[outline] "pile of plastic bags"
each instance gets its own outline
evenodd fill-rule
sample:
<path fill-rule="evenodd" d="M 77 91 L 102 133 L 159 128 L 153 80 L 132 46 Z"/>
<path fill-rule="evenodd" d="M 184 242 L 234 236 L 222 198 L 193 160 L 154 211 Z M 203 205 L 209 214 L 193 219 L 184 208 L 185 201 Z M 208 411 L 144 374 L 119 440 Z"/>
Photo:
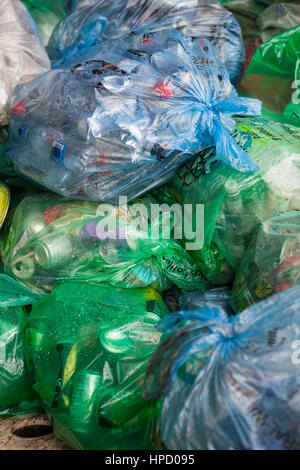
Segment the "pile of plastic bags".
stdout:
<path fill-rule="evenodd" d="M 282 2 L 267 0 L 51 0 L 0 0 L 0 301 L 0 420 L 6 416 L 46 413 L 55 436 L 73 449 L 88 450 L 296 450 L 300 448 L 299 402 L 300 368 L 300 92 L 300 1 Z"/>

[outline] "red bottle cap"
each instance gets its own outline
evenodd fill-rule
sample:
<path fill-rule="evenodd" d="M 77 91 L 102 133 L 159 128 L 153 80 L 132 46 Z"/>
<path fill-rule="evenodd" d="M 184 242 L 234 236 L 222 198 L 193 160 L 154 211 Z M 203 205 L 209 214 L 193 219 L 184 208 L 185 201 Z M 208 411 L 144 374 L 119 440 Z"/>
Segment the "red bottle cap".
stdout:
<path fill-rule="evenodd" d="M 15 103 L 12 109 L 12 112 L 15 117 L 19 117 L 26 113 L 27 111 L 26 107 L 25 107 L 24 103 L 20 102 L 15 102 Z"/>

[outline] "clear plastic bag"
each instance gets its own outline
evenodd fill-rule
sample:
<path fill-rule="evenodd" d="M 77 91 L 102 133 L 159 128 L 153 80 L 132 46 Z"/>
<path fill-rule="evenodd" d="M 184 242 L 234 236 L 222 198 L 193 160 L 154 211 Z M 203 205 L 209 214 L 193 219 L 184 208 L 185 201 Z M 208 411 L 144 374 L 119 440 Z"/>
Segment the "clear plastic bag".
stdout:
<path fill-rule="evenodd" d="M 299 355 L 300 299 L 300 285 L 258 303 L 237 316 L 228 317 L 224 310 L 209 304 L 193 311 L 184 311 L 165 317 L 161 323 L 161 329 L 169 335 L 160 345 L 148 363 L 144 396 L 149 399 L 160 398 L 162 402 L 160 421 L 160 430 L 162 441 L 169 450 L 297 450 L 300 444 L 299 407 L 300 392 Z"/>
<path fill-rule="evenodd" d="M 12 92 L 16 85 L 23 81 L 29 81 L 36 76 L 50 69 L 50 62 L 39 35 L 35 24 L 25 7 L 20 0 L 0 0 L 0 7 L 1 12 L 0 21 L 0 125 L 7 125 L 9 120 L 8 103 Z"/>
<path fill-rule="evenodd" d="M 241 311 L 255 303 L 275 293 L 283 291 L 300 283 L 300 211 L 293 211 L 262 222 L 253 238 L 237 272 L 235 279 L 232 293 L 231 304 L 236 312 Z"/>
<path fill-rule="evenodd" d="M 123 195 L 131 199 L 163 183 L 175 174 L 177 168 L 199 151 L 212 145 L 216 145 L 218 157 L 241 172 L 254 172 L 259 168 L 229 135 L 236 125 L 232 115 L 260 115 L 261 103 L 257 100 L 239 98 L 229 80 L 227 71 L 215 56 L 212 46 L 206 41 L 192 40 L 178 32 L 166 31 L 148 36 L 148 43 L 140 36 L 135 37 L 130 51 L 125 49 L 123 43 L 108 43 L 71 69 L 53 70 L 27 84 L 17 87 L 11 101 L 11 116 L 8 154 L 21 174 L 46 187 L 67 197 L 97 201 L 118 202 L 118 196 Z"/>
<path fill-rule="evenodd" d="M 59 66 L 64 62 L 72 61 L 88 51 L 100 42 L 106 39 L 110 40 L 120 38 L 125 42 L 129 41 L 128 35 L 132 32 L 136 34 L 148 33 L 165 29 L 177 29 L 187 35 L 196 38 L 203 38 L 211 41 L 221 62 L 227 67 L 232 84 L 236 84 L 240 79 L 244 63 L 244 50 L 240 27 L 232 14 L 225 9 L 215 0 L 117 0 L 113 2 L 106 0 L 100 0 L 89 4 L 81 2 L 80 9 L 76 11 L 65 20 L 60 22 L 54 31 L 49 43 L 48 51 L 55 66 Z"/>
<path fill-rule="evenodd" d="M 118 289 L 108 286 L 101 286 L 85 283 L 67 282 L 57 288 L 50 294 L 34 305 L 30 317 L 30 326 L 26 333 L 27 357 L 33 379 L 33 387 L 41 397 L 46 410 L 50 416 L 55 435 L 73 448 L 95 450 L 122 450 L 153 449 L 159 446 L 156 418 L 158 403 L 145 401 L 142 397 L 142 390 L 147 362 L 160 340 L 160 334 L 156 328 L 157 323 L 167 310 L 158 293 L 151 288 L 137 289 Z"/>

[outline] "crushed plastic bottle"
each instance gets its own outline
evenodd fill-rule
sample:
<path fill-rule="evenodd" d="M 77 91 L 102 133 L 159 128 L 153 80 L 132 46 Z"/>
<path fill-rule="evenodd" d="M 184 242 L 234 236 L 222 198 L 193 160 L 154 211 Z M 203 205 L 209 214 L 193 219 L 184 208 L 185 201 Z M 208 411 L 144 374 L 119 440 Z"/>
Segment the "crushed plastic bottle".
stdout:
<path fill-rule="evenodd" d="M 143 401 L 142 390 L 147 362 L 160 340 L 160 334 L 156 328 L 156 323 L 168 312 L 158 293 L 150 288 L 128 290 L 85 283 L 67 282 L 58 287 L 50 294 L 34 305 L 30 317 L 30 327 L 27 331 L 27 356 L 33 378 L 33 387 L 42 398 L 44 407 L 50 416 L 55 435 L 73 448 L 95 450 L 123 450 L 152 449 L 159 445 L 156 421 L 158 403 Z"/>
<path fill-rule="evenodd" d="M 203 149 L 215 144 L 220 159 L 241 172 L 256 172 L 258 167 L 232 138 L 229 133 L 236 125 L 231 115 L 259 115 L 262 107 L 259 101 L 239 97 L 230 82 L 225 67 L 218 61 L 210 44 L 204 40 L 200 43 L 178 32 L 167 31 L 151 35 L 151 41 L 144 43 L 143 37 L 135 37 L 135 48 L 127 51 L 121 43 L 110 43 L 81 63 L 70 69 L 53 70 L 28 83 L 16 88 L 10 105 L 11 115 L 9 134 L 9 156 L 20 174 L 51 190 L 68 197 L 98 201 L 118 202 L 118 195 L 126 196 L 131 199 L 164 182 L 174 175 L 179 166 Z"/>
<path fill-rule="evenodd" d="M 201 38 L 209 40 L 215 48 L 217 56 L 227 68 L 232 82 L 235 86 L 240 79 L 244 63 L 244 50 L 240 27 L 232 14 L 225 9 L 215 0 L 125 0 L 119 0 L 112 2 L 105 0 L 100 0 L 89 5 L 81 3 L 80 8 L 67 18 L 59 23 L 50 39 L 48 50 L 55 67 L 60 67 L 62 63 L 70 62 L 84 54 L 103 40 L 122 39 L 125 43 L 130 42 L 129 33 L 142 34 L 171 29 L 175 29 L 194 38 Z"/>
<path fill-rule="evenodd" d="M 145 399 L 158 398 L 162 400 L 160 419 L 160 433 L 164 445 L 170 450 L 298 450 L 300 440 L 299 411 L 298 403 L 300 398 L 299 351 L 300 305 L 300 285 L 260 302 L 237 315 L 229 317 L 223 309 L 209 303 L 193 311 L 182 311 L 166 317 L 161 321 L 160 328 L 167 334 L 149 361 L 145 383 Z"/>

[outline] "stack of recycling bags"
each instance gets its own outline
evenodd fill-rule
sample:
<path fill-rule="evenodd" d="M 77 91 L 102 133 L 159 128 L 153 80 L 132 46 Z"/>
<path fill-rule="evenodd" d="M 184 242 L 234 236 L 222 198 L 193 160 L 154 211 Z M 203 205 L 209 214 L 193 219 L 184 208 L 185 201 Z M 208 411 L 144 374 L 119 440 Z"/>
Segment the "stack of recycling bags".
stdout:
<path fill-rule="evenodd" d="M 239 24 L 226 7 L 243 13 L 237 2 L 208 0 L 98 1 L 83 0 L 46 2 L 23 0 L 37 22 L 52 63 L 50 71 L 48 66 L 29 81 L 22 76 L 14 85 L 9 104 L 9 128 L 0 130 L 3 159 L 0 170 L 11 188 L 10 209 L 8 191 L 0 238 L 0 411 L 1 415 L 46 411 L 56 436 L 75 449 L 296 449 L 300 442 L 297 405 L 300 376 L 297 372 L 297 334 L 299 330 L 300 232 L 300 129 L 288 103 L 290 94 L 280 93 L 280 106 L 272 113 L 264 94 L 252 90 L 264 82 L 257 80 L 248 89 L 258 55 L 262 58 L 268 83 L 278 75 L 284 91 L 298 65 L 296 21 L 265 21 L 259 16 L 262 46 L 256 51 L 238 91 L 233 87 L 239 83 L 244 65 L 243 35 L 247 41 L 246 21 Z M 265 12 L 266 3 L 254 0 L 248 3 L 258 16 Z M 199 228 L 198 208 L 204 204 L 204 226 Z M 280 47 L 279 65 L 274 65 L 273 45 Z M 184 217 L 177 219 L 176 206 Z M 193 207 L 187 218 L 185 207 Z M 202 243 L 197 236 L 203 227 Z M 276 12 L 276 4 L 266 10 Z"/>
<path fill-rule="evenodd" d="M 161 315 L 167 313 L 158 293 L 147 286 L 163 291 L 174 283 L 185 291 L 204 289 L 206 284 L 204 277 L 182 245 L 170 235 L 165 239 L 154 237 L 153 231 L 160 230 L 164 222 L 163 218 L 148 218 L 155 200 L 150 194 L 139 201 L 136 197 L 160 183 L 156 176 L 160 174 L 163 181 L 176 172 L 177 166 L 201 149 L 216 143 L 226 164 L 251 172 L 257 167 L 230 136 L 229 131 L 235 126 L 230 114 L 259 114 L 261 105 L 256 101 L 239 99 L 230 82 L 226 69 L 217 59 L 210 44 L 204 40 L 200 43 L 180 33 L 170 31 L 151 36 L 157 41 L 149 48 L 145 45 L 144 58 L 117 45 L 99 47 L 99 51 L 81 66 L 52 71 L 16 88 L 11 104 L 8 156 L 23 159 L 16 167 L 21 175 L 66 196 L 73 196 L 73 200 L 42 192 L 26 197 L 10 211 L 1 239 L 1 254 L 4 272 L 0 277 L 2 292 L 1 305 L 6 309 L 16 298 L 19 306 L 34 303 L 29 323 L 24 326 L 23 354 L 24 372 L 32 387 L 32 394 L 38 393 L 57 435 L 75 448 L 151 448 L 160 446 L 156 425 L 157 403 L 149 404 L 141 398 L 147 360 L 160 339 L 154 327 Z M 54 356 L 49 355 L 52 342 L 49 328 L 56 325 L 52 306 L 57 304 L 57 313 L 64 313 L 59 298 L 71 300 L 64 317 L 69 319 L 71 328 L 76 330 L 69 349 L 65 345 L 71 330 L 54 331 Z M 116 202 L 119 194 L 135 200 L 125 209 L 110 204 L 108 216 L 99 212 L 96 201 Z M 151 208 L 148 214 L 136 216 L 133 204 Z M 70 366 L 75 358 L 80 366 L 71 381 Z M 73 160 L 79 141 L 82 148 L 82 162 Z M 46 160 L 41 163 L 48 180 L 44 183 L 37 163 L 41 157 Z M 78 314 L 74 301 L 82 313 L 82 332 L 78 327 Z M 176 105 L 184 111 L 184 120 L 176 118 Z M 46 313 L 46 305 L 50 305 L 49 318 L 40 318 L 40 312 Z M 111 239 L 107 239 L 104 221 L 111 228 Z M 106 378 L 111 361 L 111 390 Z M 124 168 L 123 185 L 120 189 L 120 166 Z M 48 134 L 41 130 L 41 111 Z M 104 309 L 96 327 L 101 301 Z M 23 162 L 34 170 L 30 175 L 23 166 Z M 72 152 L 70 145 L 75 133 L 77 138 Z M 69 174 L 78 179 L 77 188 L 72 178 L 68 183 Z M 119 288 L 125 288 L 118 305 Z M 139 296 L 135 293 L 138 286 L 144 286 Z M 202 119 L 202 129 L 198 128 L 196 119 Z M 89 130 L 96 126 L 94 140 Z M 122 442 L 121 437 L 128 434 L 129 440 Z M 61 122 L 55 108 L 62 111 Z M 91 345 L 90 358 L 84 356 Z M 59 382 L 63 386 L 60 393 L 56 387 Z M 162 62 L 168 56 L 167 69 Z M 57 326 L 63 327 L 61 320 L 57 318 Z M 88 415 L 92 402 L 95 410 Z M 212 105 L 217 106 L 216 110 L 208 111 Z M 57 127 L 65 132 L 57 135 Z M 187 117 L 189 121 L 189 129 L 184 121 Z M 146 295 L 146 307 L 141 306 Z M 66 191 L 60 185 L 64 180 Z M 147 71 L 148 82 L 143 79 Z M 115 146 L 115 156 L 110 152 Z M 60 82 L 62 89 L 55 87 Z M 147 174 L 154 169 L 154 175 Z"/>

